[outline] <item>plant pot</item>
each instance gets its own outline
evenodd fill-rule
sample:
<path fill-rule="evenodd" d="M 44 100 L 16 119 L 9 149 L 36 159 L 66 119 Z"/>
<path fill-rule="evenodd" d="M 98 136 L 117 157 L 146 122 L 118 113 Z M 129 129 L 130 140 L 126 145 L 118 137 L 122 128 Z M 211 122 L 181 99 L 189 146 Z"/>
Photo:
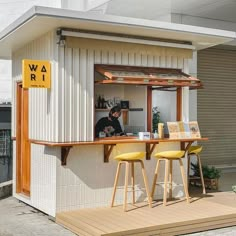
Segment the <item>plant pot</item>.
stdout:
<path fill-rule="evenodd" d="M 214 179 L 204 178 L 205 188 L 208 189 L 214 190 L 218 190 L 218 179 Z M 189 180 L 189 184 L 193 186 L 202 187 L 202 185 L 200 177 L 196 177 L 194 176 Z"/>

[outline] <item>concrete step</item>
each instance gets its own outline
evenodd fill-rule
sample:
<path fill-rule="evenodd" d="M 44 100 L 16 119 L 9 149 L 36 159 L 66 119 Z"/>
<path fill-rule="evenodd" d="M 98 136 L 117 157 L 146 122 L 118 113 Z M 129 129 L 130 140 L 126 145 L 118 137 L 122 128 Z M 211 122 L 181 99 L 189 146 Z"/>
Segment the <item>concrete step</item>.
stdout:
<path fill-rule="evenodd" d="M 8 197 L 12 195 L 12 179 L 11 181 L 7 181 L 2 183 L 0 183 L 0 199 Z"/>

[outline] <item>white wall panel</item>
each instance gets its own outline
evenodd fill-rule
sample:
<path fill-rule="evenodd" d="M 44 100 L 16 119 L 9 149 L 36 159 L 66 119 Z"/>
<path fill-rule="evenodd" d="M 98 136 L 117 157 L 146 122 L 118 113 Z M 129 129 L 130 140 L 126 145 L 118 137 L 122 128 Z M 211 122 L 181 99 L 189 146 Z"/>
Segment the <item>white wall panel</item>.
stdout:
<path fill-rule="evenodd" d="M 47 147 L 40 145 L 31 145 L 31 194 L 30 198 L 32 206 L 39 209 L 44 212 L 52 216 L 55 216 L 56 210 L 56 164 L 57 159 L 60 155 L 60 148 Z"/>
<path fill-rule="evenodd" d="M 93 110 L 94 99 L 93 95 L 94 83 L 94 64 L 99 63 L 141 66 L 154 66 L 174 68 L 178 67 L 188 73 L 189 59 L 189 54 L 185 49 L 181 50 L 171 49 L 164 49 L 156 46 L 153 50 L 145 49 L 143 45 L 135 45 L 133 48 L 129 49 L 130 44 L 118 43 L 114 43 L 109 47 L 104 48 L 102 44 L 103 40 L 99 40 L 101 48 L 98 48 L 94 41 L 88 40 L 86 42 L 76 39 L 69 43 L 72 47 L 60 47 L 57 49 L 56 41 L 53 33 L 49 33 L 14 53 L 13 77 L 14 76 L 13 88 L 15 88 L 15 80 L 21 80 L 21 62 L 23 58 L 40 59 L 47 59 L 52 61 L 52 90 L 42 89 L 30 89 L 30 138 L 34 139 L 60 142 L 67 141 L 89 141 L 93 140 L 94 115 Z M 13 108 L 13 126 L 15 126 L 15 112 Z M 54 62 L 54 58 L 59 58 L 58 63 Z M 128 50 L 121 50 L 122 46 Z M 13 129 L 13 136 L 15 136 L 15 129 Z"/>
<path fill-rule="evenodd" d="M 66 166 L 61 166 L 60 159 L 57 159 L 57 207 L 57 212 L 73 210 L 81 208 L 106 207 L 109 207 L 110 203 L 116 170 L 117 163 L 113 158 L 114 156 L 125 152 L 136 151 L 141 151 L 145 150 L 145 144 L 118 144 L 113 150 L 109 163 L 103 163 L 103 149 L 102 145 L 85 146 L 75 147 L 71 149 Z M 146 195 L 140 167 L 137 163 L 135 167 L 135 184 L 137 191 L 135 192 L 137 201 L 146 201 Z M 183 197 L 182 186 L 177 184 L 182 183 L 178 164 L 174 163 L 173 170 L 173 175 L 174 187 L 173 196 Z M 118 188 L 115 200 L 116 204 L 123 204 L 124 168 L 122 165 L 122 169 L 118 183 Z M 147 175 L 149 186 L 151 186 L 157 159 L 153 158 L 152 159 L 144 162 L 147 171 Z M 168 150 L 178 148 L 178 143 L 169 144 L 162 144 L 157 146 L 154 152 Z M 158 185 L 155 192 L 155 198 L 161 199 L 163 195 L 163 186 Z M 160 172 L 159 181 L 163 182 L 164 177 L 164 173 Z M 129 202 L 131 200 L 131 191 L 128 195 Z"/>
<path fill-rule="evenodd" d="M 55 122 L 57 116 L 54 111 L 54 107 L 56 106 L 55 102 L 56 89 L 43 89 L 29 88 L 29 135 L 31 139 L 54 141 L 57 139 L 53 135 L 53 131 L 56 129 Z M 13 136 L 16 136 L 15 132 L 16 104 L 16 81 L 22 81 L 22 59 L 43 60 L 47 60 L 51 61 L 52 69 L 52 86 L 54 86 L 54 81 L 58 79 L 54 75 L 56 60 L 54 60 L 54 54 L 57 47 L 53 31 L 34 41 L 28 45 L 14 52 L 13 57 L 13 95 L 13 104 L 12 119 L 13 131 L 12 129 Z"/>
<path fill-rule="evenodd" d="M 59 134 L 59 141 L 92 141 L 93 139 L 94 119 L 94 108 L 93 110 L 94 98 L 93 92 L 94 84 L 94 64 L 110 64 L 123 65 L 146 66 L 155 66 L 173 68 L 181 68 L 186 72 L 188 69 L 188 63 L 185 62 L 189 60 L 189 51 L 178 49 L 165 48 L 140 45 L 134 45 L 126 43 L 110 42 L 99 40 L 96 41 L 88 39 L 86 40 L 78 38 L 67 38 L 67 46 L 65 49 L 65 58 L 60 57 L 61 62 L 58 64 L 63 65 L 63 60 L 65 67 L 65 77 L 63 87 L 66 89 L 61 93 L 65 95 L 64 104 L 60 115 L 65 117 L 61 119 L 61 125 L 59 125 L 63 130 L 61 136 Z M 70 84 L 74 84 L 76 80 L 76 86 L 70 86 Z M 104 44 L 108 44 L 105 48 Z"/>
<path fill-rule="evenodd" d="M 57 183 L 56 174 L 56 163 L 60 156 L 60 148 L 44 147 L 46 146 L 32 144 L 31 147 L 31 174 L 30 172 L 31 177 L 30 181 L 31 190 L 31 194 L 29 198 L 15 192 L 16 188 L 16 158 L 13 159 L 13 196 L 22 201 L 50 215 L 55 217 L 56 209 L 56 181 Z M 15 158 L 16 152 L 16 146 L 14 141 L 13 143 L 13 155 Z"/>

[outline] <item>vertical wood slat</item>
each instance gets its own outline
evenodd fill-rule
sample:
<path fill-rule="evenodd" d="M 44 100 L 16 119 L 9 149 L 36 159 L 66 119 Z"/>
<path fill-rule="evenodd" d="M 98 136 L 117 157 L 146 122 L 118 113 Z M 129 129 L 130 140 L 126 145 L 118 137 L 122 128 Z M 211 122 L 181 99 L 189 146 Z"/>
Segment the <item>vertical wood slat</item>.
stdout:
<path fill-rule="evenodd" d="M 22 114 L 21 113 L 22 109 L 21 105 L 22 105 L 20 101 L 22 100 L 22 93 L 21 84 L 17 83 L 16 94 L 17 101 L 16 106 L 16 139 L 17 143 L 16 148 L 16 193 L 20 193 L 22 188 L 22 175 L 21 170 L 22 172 L 21 165 L 21 126 L 21 118 Z"/>
<path fill-rule="evenodd" d="M 22 98 L 21 102 L 22 102 L 21 122 L 21 142 L 20 142 L 22 147 L 21 150 L 21 158 L 22 178 L 22 190 L 25 194 L 29 196 L 30 194 L 30 176 L 31 170 L 30 166 L 31 162 L 30 153 L 29 131 L 29 108 L 28 110 L 29 104 L 28 93 L 28 89 L 22 89 Z"/>
<path fill-rule="evenodd" d="M 176 98 L 177 96 L 176 107 L 176 119 L 177 121 L 181 121 L 182 119 L 182 88 L 177 88 L 177 94 Z"/>
<path fill-rule="evenodd" d="M 149 86 L 147 89 L 147 131 L 152 132 L 152 116 L 150 116 L 152 113 L 152 87 Z"/>

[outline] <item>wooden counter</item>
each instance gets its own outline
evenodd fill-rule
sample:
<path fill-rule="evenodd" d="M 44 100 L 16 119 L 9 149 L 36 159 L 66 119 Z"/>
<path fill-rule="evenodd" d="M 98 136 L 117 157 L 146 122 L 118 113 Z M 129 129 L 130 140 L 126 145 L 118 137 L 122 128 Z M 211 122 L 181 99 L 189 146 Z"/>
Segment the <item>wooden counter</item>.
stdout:
<path fill-rule="evenodd" d="M 30 140 L 31 143 L 48 146 L 51 147 L 61 147 L 61 163 L 62 165 L 66 165 L 66 161 L 70 150 L 73 146 L 88 145 L 103 145 L 104 147 L 104 162 L 109 162 L 109 157 L 113 149 L 116 144 L 135 143 L 145 143 L 146 145 L 146 160 L 150 160 L 152 152 L 153 152 L 156 145 L 160 143 L 169 142 L 179 142 L 181 145 L 181 149 L 187 151 L 193 142 L 198 141 L 206 141 L 209 139 L 207 138 L 194 138 L 172 139 L 167 138 L 161 139 L 157 139 L 141 140 L 136 137 L 132 136 L 113 136 L 115 137 L 104 138 L 100 138 L 93 140 L 95 141 L 73 142 L 51 142 L 35 140 Z"/>

